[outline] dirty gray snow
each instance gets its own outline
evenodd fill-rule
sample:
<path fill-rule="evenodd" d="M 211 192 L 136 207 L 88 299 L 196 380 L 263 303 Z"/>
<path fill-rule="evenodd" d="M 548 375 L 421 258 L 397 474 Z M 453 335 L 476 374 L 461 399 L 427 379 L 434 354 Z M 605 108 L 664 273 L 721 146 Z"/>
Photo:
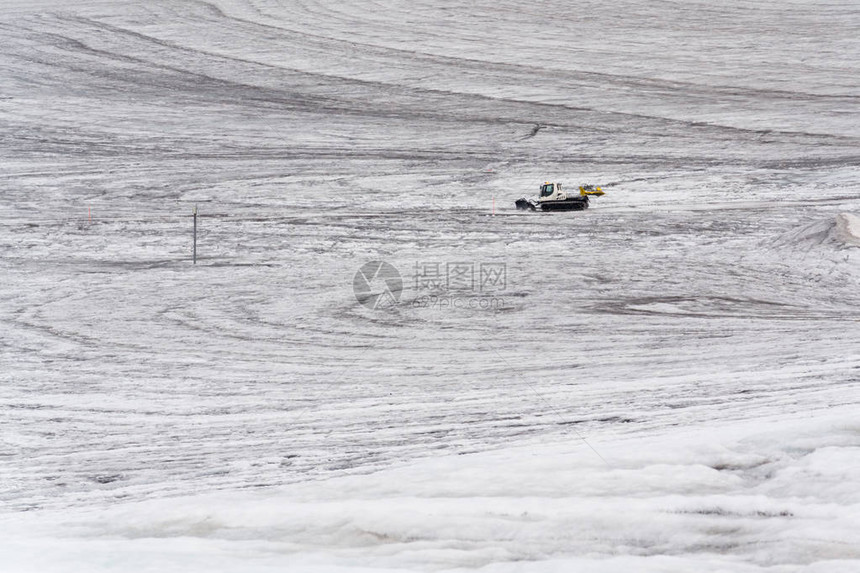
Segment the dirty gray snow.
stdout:
<path fill-rule="evenodd" d="M 210 1 L 10 1 L 0 8 L 0 561 L 8 572 L 245 571 L 640 571 L 839 572 L 860 568 L 860 39 L 860 8 L 852 1 L 671 2 L 218 0 Z M 607 194 L 582 213 L 519 213 L 512 203 L 546 181 L 601 184 Z M 375 260 L 397 270 L 403 287 L 356 272 Z M 191 264 L 192 208 L 199 206 L 198 262 Z M 384 290 L 377 309 L 355 296 Z"/>

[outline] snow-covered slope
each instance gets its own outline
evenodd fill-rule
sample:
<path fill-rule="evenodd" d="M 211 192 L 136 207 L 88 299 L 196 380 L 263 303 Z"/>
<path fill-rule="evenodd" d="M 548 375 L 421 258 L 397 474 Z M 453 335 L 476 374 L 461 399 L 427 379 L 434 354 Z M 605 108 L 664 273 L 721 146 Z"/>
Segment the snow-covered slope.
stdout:
<path fill-rule="evenodd" d="M 12 519 L 17 525 L 0 544 L 14 567 L 37 570 L 110 571 L 129 567 L 139 570 L 186 571 L 189 567 L 217 571 L 257 571 L 444 570 L 456 566 L 493 571 L 794 571 L 854 571 L 860 539 L 858 515 L 860 467 L 855 452 L 860 426 L 852 409 L 842 409 L 816 422 L 764 419 L 703 430 L 659 432 L 652 436 L 595 443 L 605 460 L 576 444 L 540 445 L 425 460 L 365 476 L 352 476 L 252 492 L 233 492 L 117 505 L 105 510 L 32 512 Z"/>
<path fill-rule="evenodd" d="M 0 5 L 0 479 L 1 525 L 16 571 L 143 569 L 143 554 L 193 570 L 331 566 L 518 569 L 570 570 L 570 566 L 676 570 L 778 566 L 784 570 L 854 568 L 857 476 L 850 458 L 860 439 L 850 420 L 860 381 L 860 254 L 856 239 L 860 200 L 859 9 L 851 2 L 457 2 L 235 0 L 38 2 Z M 546 180 L 601 183 L 608 193 L 582 214 L 520 214 L 512 202 Z M 360 266 L 384 260 L 399 270 L 404 287 L 394 308 L 368 309 L 353 296 Z M 191 211 L 199 205 L 198 265 L 191 265 Z M 742 461 L 719 468 L 721 447 Z"/>

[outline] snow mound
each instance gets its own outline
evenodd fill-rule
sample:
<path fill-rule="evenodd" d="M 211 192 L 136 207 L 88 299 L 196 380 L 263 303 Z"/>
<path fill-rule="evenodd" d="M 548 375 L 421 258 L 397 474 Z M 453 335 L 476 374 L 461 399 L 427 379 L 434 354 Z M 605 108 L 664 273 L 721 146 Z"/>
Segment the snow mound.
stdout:
<path fill-rule="evenodd" d="M 860 217 L 851 213 L 841 213 L 832 218 L 817 221 L 780 236 L 776 242 L 777 246 L 799 248 L 807 250 L 818 246 L 825 245 L 839 248 L 860 246 Z"/>
<path fill-rule="evenodd" d="M 860 246 L 860 218 L 856 215 L 848 213 L 843 213 L 836 216 L 835 221 L 835 228 L 832 234 L 836 240 L 850 246 Z"/>

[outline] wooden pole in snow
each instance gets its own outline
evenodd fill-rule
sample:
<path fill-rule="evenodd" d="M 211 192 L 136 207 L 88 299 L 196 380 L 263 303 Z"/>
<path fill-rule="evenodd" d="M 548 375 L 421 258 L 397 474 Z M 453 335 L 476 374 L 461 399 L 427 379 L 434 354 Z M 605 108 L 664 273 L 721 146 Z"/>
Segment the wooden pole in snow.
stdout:
<path fill-rule="evenodd" d="M 197 265 L 196 264 L 197 237 L 197 217 L 198 211 L 196 203 L 193 211 L 193 264 Z"/>

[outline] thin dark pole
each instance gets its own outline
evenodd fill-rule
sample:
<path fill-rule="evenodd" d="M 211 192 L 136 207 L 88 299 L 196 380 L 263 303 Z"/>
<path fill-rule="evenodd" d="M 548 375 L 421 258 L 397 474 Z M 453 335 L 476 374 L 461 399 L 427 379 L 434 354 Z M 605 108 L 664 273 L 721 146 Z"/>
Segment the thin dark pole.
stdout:
<path fill-rule="evenodd" d="M 197 216 L 198 210 L 196 204 L 193 211 L 193 264 L 197 265 L 196 264 L 197 239 Z"/>

